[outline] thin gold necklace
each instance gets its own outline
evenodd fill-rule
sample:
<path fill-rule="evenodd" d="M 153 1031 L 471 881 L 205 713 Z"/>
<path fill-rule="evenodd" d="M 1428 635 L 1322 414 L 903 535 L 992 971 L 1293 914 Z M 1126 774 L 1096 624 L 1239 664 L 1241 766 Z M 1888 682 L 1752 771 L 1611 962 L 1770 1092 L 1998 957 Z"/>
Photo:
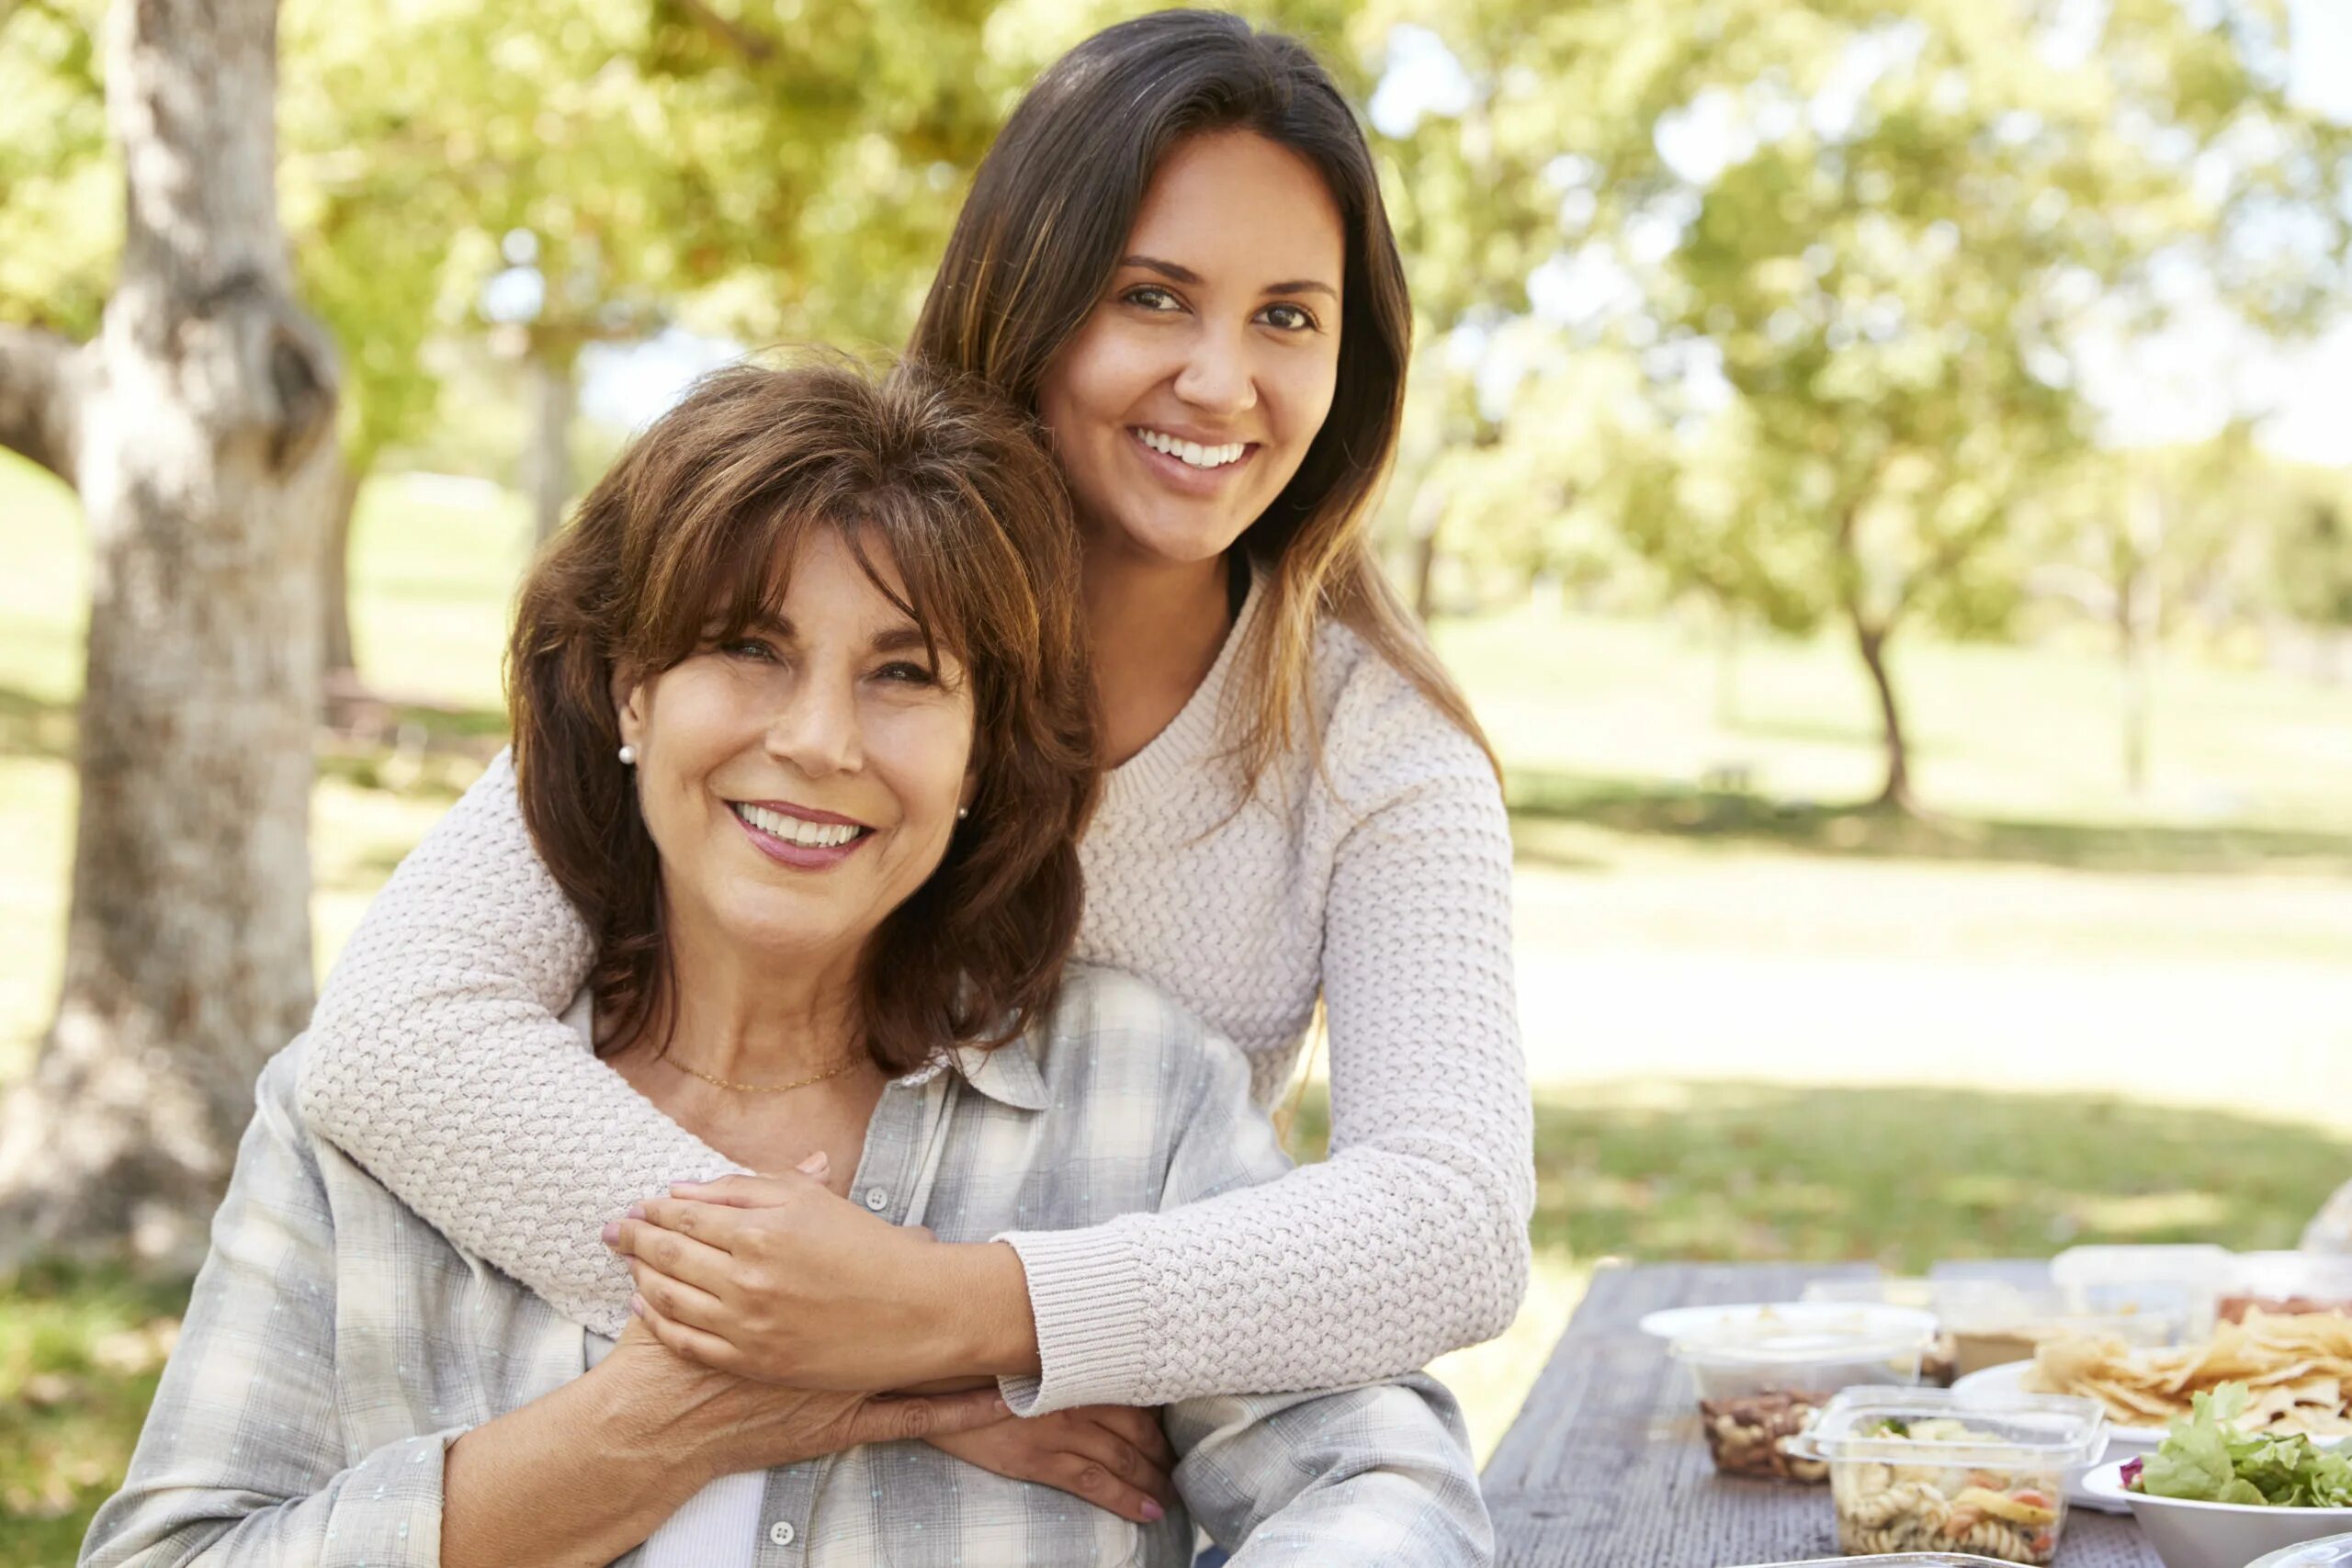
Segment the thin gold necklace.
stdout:
<path fill-rule="evenodd" d="M 841 1076 L 862 1065 L 864 1058 L 852 1058 L 832 1068 L 811 1077 L 783 1084 L 750 1084 L 734 1082 L 702 1072 L 665 1054 L 662 1059 L 679 1070 L 709 1084 L 734 1091 L 756 1093 L 782 1093 L 814 1085 Z"/>

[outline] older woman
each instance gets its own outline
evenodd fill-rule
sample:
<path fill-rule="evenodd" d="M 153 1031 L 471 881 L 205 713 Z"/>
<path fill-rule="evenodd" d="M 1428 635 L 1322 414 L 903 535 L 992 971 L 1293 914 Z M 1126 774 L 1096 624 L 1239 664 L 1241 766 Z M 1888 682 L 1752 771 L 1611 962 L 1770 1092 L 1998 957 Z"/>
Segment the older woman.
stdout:
<path fill-rule="evenodd" d="M 856 1202 L 825 1210 L 871 1247 L 910 1249 L 947 1268 L 1006 1231 L 1097 1225 L 1270 1180 L 1285 1168 L 1239 1055 L 1138 982 L 1063 964 L 1080 918 L 1076 840 L 1095 789 L 1071 528 L 1057 479 L 1014 415 L 921 373 L 727 372 L 656 425 L 603 482 L 526 587 L 511 647 L 517 790 L 548 870 L 600 939 L 596 967 L 569 1021 L 634 1089 L 684 1127 L 748 1166 L 798 1168 Z M 676 1353 L 734 1280 L 757 1276 L 782 1190 L 678 1206 L 638 1242 L 662 1261 L 663 1296 L 614 1343 L 586 1332 L 435 1232 L 296 1113 L 300 1042 L 269 1065 L 208 1262 L 125 1486 L 94 1521 L 84 1562 L 464 1563 L 1186 1563 L 1194 1519 L 1249 1562 L 1483 1562 L 1489 1536 L 1453 1404 L 1419 1376 L 1321 1393 L 1195 1400 L 1165 1413 L 1176 1505 L 1137 1524 L 1046 1487 L 989 1473 L 926 1441 L 1005 1415 L 995 1390 L 893 1400 L 752 1382 Z M 433 1115 L 496 1119 L 498 1105 L 436 1104 Z"/>

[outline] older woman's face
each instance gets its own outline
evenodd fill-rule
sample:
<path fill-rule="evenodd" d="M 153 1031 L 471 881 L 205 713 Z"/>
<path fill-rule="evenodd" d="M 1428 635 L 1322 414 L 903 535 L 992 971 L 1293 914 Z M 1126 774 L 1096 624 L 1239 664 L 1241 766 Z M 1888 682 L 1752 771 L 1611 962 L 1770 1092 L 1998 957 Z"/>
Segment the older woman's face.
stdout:
<path fill-rule="evenodd" d="M 732 939 L 819 962 L 854 956 L 873 932 L 939 865 L 969 792 L 975 709 L 965 671 L 944 649 L 934 667 L 917 627 L 877 590 L 833 529 L 813 529 L 792 564 L 786 593 L 763 623 L 650 679 L 622 696 L 621 735 L 637 751 L 640 807 L 662 863 L 663 890 L 678 918 L 699 919 Z M 897 590 L 886 550 L 874 540 L 867 552 Z"/>

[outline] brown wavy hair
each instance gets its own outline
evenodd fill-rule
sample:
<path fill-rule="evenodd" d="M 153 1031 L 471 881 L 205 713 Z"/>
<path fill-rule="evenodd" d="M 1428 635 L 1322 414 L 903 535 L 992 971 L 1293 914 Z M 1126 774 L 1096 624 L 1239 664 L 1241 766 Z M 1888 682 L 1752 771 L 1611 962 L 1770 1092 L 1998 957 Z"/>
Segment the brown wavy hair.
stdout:
<path fill-rule="evenodd" d="M 1026 418 L 978 384 L 908 365 L 876 376 L 839 361 L 772 368 L 744 366 L 710 375 L 640 436 L 587 496 L 575 521 L 537 560 L 521 592 L 506 662 L 522 812 L 542 858 L 599 942 L 593 985 L 601 1052 L 670 1028 L 671 976 L 655 847 L 640 814 L 633 773 L 616 759 L 620 739 L 613 693 L 741 634 L 778 594 L 801 541 L 816 528 L 836 528 L 880 590 L 968 671 L 974 694 L 977 793 L 939 867 L 879 928 L 860 961 L 860 1005 L 871 1056 L 888 1073 L 907 1072 L 945 1043 L 1002 1044 L 1052 1001 L 1081 918 L 1077 842 L 1096 796 L 1095 720 L 1078 595 L 1078 540 L 1062 480 Z M 888 586 L 875 561 L 886 550 L 904 594 Z"/>
<path fill-rule="evenodd" d="M 1396 455 L 1413 325 L 1405 274 L 1367 142 L 1339 86 L 1304 44 L 1218 11 L 1169 9 L 1109 27 L 1066 53 L 1033 84 L 979 167 L 914 332 L 909 352 L 930 363 L 979 378 L 1034 414 L 1043 378 L 1105 293 L 1155 171 L 1179 141 L 1206 132 L 1246 130 L 1296 152 L 1320 172 L 1340 210 L 1346 242 L 1340 347 L 1334 404 L 1293 479 L 1238 546 L 1268 576 L 1268 603 L 1241 654 L 1255 694 L 1236 744 L 1252 784 L 1291 743 L 1306 705 L 1316 632 L 1327 615 L 1355 631 L 1495 761 L 1471 708 L 1381 570 L 1369 542 L 1370 513 Z"/>

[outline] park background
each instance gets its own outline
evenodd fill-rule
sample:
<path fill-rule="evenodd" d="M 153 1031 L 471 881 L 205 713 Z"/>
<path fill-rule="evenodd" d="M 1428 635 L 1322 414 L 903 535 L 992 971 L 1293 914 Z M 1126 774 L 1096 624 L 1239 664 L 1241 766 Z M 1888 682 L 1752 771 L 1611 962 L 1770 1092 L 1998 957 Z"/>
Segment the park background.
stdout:
<path fill-rule="evenodd" d="M 1301 0 L 1252 13 L 1310 39 L 1364 108 L 1413 276 L 1420 340 L 1408 441 L 1378 521 L 1386 558 L 1471 694 L 1506 763 L 1518 852 L 1518 977 L 1538 1119 L 1535 1284 L 1509 1336 L 1442 1362 L 1490 1449 L 1600 1258 L 1873 1258 L 1894 1269 L 2109 1239 L 2285 1247 L 2352 1164 L 2352 354 L 2344 240 L 2352 224 L 2352 4 L 2254 0 Z M 899 341 L 979 152 L 1027 77 L 1086 32 L 1136 8 L 1048 0 L 665 0 L 287 1 L 279 13 L 277 193 L 298 299 L 325 323 L 343 362 L 331 479 L 317 498 L 320 682 L 307 856 L 312 957 L 322 975 L 372 893 L 501 742 L 500 645 L 517 575 L 568 502 L 694 372 L 771 343 Z M 6 1207 L 47 1134 L 18 1117 L 1 1163 L 0 1565 L 63 1562 L 122 1469 L 185 1295 L 184 1252 L 141 1260 L 121 1234 L 42 1230 Z M 95 532 L 60 476 L 0 451 L 0 1091 L 34 1083 L 65 976 Z M 92 0 L 0 0 L 0 353 L 91 339 L 118 282 L 125 171 L 102 106 L 116 45 Z M 1306 1085 L 1293 1136 L 1318 1148 L 1322 1093 Z"/>

